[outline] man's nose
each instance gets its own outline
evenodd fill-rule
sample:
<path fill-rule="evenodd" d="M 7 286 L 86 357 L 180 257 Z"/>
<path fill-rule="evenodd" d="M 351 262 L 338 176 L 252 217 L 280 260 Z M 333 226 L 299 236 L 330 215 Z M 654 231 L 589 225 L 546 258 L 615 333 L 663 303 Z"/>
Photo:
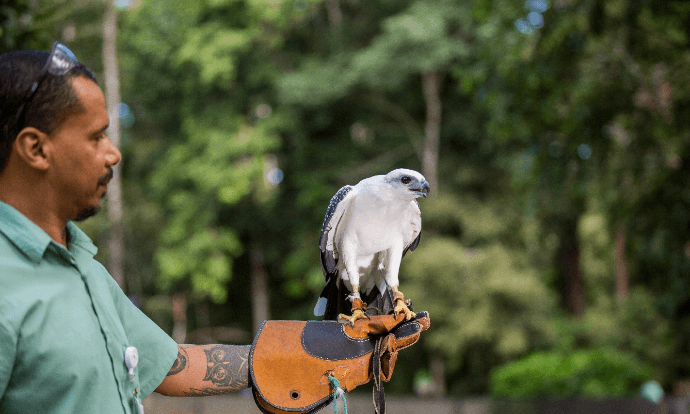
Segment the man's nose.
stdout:
<path fill-rule="evenodd" d="M 119 150 L 112 142 L 109 138 L 107 138 L 108 144 L 109 142 L 108 157 L 109 165 L 115 165 L 120 162 L 120 161 L 122 157 L 121 153 Z"/>

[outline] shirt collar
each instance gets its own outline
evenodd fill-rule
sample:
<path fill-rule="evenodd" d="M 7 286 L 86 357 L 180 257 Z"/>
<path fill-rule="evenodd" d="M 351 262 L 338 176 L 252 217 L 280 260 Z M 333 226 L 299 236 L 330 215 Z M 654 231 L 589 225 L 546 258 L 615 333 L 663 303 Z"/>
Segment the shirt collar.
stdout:
<path fill-rule="evenodd" d="M 67 223 L 67 230 L 70 236 L 70 243 L 72 247 L 77 246 L 87 251 L 92 257 L 96 255 L 98 249 L 93 242 L 77 225 L 71 221 Z"/>
<path fill-rule="evenodd" d="M 46 232 L 13 207 L 0 201 L 0 232 L 4 235 L 32 261 L 38 263 L 42 258 L 49 245 L 54 242 Z M 87 251 L 92 257 L 98 252 L 96 247 L 88 236 L 72 222 L 67 222 L 67 229 L 71 246 L 77 246 Z"/>

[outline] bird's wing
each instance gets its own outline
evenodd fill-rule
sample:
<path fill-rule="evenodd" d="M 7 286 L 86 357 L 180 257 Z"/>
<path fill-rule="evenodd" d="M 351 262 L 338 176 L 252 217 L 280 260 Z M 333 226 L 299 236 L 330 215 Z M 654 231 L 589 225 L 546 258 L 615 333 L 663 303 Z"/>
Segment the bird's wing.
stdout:
<path fill-rule="evenodd" d="M 403 253 L 403 257 L 409 251 L 414 251 L 417 247 L 420 241 L 421 237 L 421 211 L 417 200 L 413 200 L 408 211 L 410 212 L 412 217 L 412 221 L 411 225 L 417 232 L 417 234 L 412 241 L 405 246 Z"/>
<path fill-rule="evenodd" d="M 326 282 L 337 272 L 336 264 L 337 266 L 338 253 L 334 247 L 334 242 L 338 224 L 352 199 L 356 196 L 357 190 L 352 186 L 347 185 L 341 188 L 332 198 L 327 209 L 325 218 L 322 226 L 319 243 L 321 264 Z"/>
<path fill-rule="evenodd" d="M 338 224 L 352 199 L 356 196 L 357 190 L 352 186 L 347 185 L 341 188 L 332 198 L 327 209 L 319 240 L 320 260 L 326 284 L 318 300 L 314 309 L 314 315 L 330 319 L 336 319 L 341 307 L 339 302 L 342 302 L 349 292 L 343 292 L 344 287 L 338 283 L 338 273 L 337 266 L 339 253 L 335 250 L 334 241 L 336 234 Z"/>

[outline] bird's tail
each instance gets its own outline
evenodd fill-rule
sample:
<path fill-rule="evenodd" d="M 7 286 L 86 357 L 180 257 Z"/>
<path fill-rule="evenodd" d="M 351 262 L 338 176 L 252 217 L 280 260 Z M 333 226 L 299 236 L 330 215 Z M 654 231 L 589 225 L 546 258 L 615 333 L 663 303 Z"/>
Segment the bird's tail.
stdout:
<path fill-rule="evenodd" d="M 330 276 L 326 282 L 326 285 L 321 292 L 314 308 L 314 316 L 322 316 L 330 318 L 334 317 L 332 314 L 338 315 L 339 309 L 337 306 L 338 288 L 338 280 L 340 279 L 337 273 Z M 336 309 L 332 307 L 336 305 Z M 329 307 L 334 309 L 328 309 Z"/>
<path fill-rule="evenodd" d="M 325 313 L 327 302 L 327 298 L 325 297 L 319 297 L 314 309 L 314 315 L 317 316 L 323 316 Z"/>
<path fill-rule="evenodd" d="M 338 278 L 336 275 L 332 275 L 327 281 L 326 285 L 322 291 L 314 309 L 314 316 L 324 316 L 326 311 L 329 298 L 333 297 L 333 289 L 335 288 L 337 292 L 337 286 L 336 288 Z"/>

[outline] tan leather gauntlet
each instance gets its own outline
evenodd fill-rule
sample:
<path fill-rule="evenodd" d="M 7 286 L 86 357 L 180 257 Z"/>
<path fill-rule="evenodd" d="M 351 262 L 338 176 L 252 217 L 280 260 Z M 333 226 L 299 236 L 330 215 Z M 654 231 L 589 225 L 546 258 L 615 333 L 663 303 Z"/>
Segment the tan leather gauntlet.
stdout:
<path fill-rule="evenodd" d="M 378 315 L 356 321 L 354 327 L 333 321 L 265 321 L 256 336 L 249 357 L 251 386 L 258 406 L 264 413 L 312 413 L 330 404 L 334 391 L 328 377 L 333 375 L 346 393 L 359 386 L 375 379 L 375 401 L 378 397 L 383 405 L 383 389 L 379 381 L 390 381 L 393 372 L 398 351 L 417 342 L 421 331 L 428 329 L 430 322 L 428 313 L 419 311 L 414 319 L 404 322 L 404 315 Z"/>

